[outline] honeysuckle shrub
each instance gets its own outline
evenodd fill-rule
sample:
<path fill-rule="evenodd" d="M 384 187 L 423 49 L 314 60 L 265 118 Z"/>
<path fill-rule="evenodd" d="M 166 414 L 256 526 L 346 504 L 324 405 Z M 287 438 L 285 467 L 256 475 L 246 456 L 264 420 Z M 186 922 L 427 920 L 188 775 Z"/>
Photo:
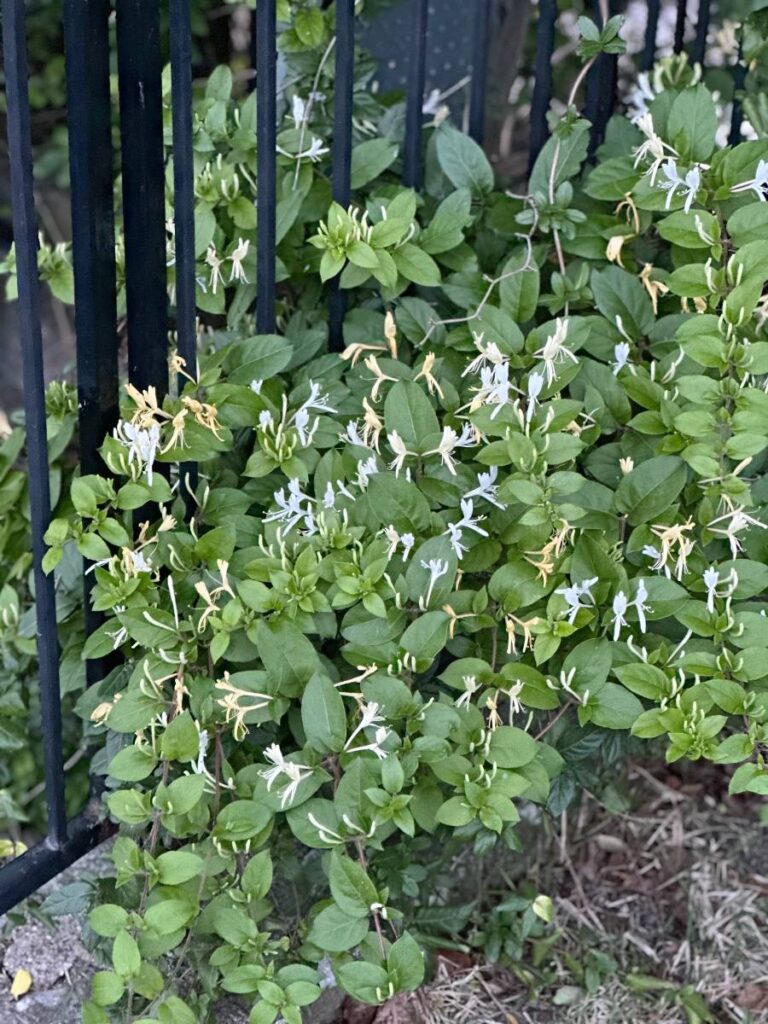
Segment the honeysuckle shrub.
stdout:
<path fill-rule="evenodd" d="M 362 211 L 331 207 L 310 243 L 323 252 L 317 276 L 343 272 L 370 296 L 350 312 L 344 353 L 317 353 L 320 313 L 292 312 L 281 336 L 212 337 L 195 369 L 172 357 L 178 388 L 166 398 L 128 386 L 119 426 L 101 448 L 108 474 L 73 481 L 70 511 L 50 525 L 49 570 L 73 547 L 93 563 L 93 604 L 107 619 L 85 644 L 85 658 L 121 655 L 121 664 L 80 698 L 79 712 L 104 745 L 94 765 L 106 775 L 106 810 L 121 827 L 113 852 L 115 877 L 103 883 L 89 923 L 111 968 L 97 973 L 85 1021 L 195 1022 L 222 992 L 249 1000 L 252 1024 L 295 1023 L 328 982 L 373 1005 L 422 984 L 425 948 L 442 940 L 427 924 L 437 896 L 422 866 L 471 843 L 477 857 L 516 847 L 521 805 L 534 817 L 567 808 L 587 770 L 628 736 L 662 743 L 668 760 L 705 758 L 732 766 L 731 792 L 766 793 L 766 680 L 768 355 L 763 294 L 768 265 L 765 141 L 717 148 L 714 98 L 683 61 L 666 63 L 655 80 L 666 84 L 636 121 L 614 118 L 596 166 L 582 170 L 590 127 L 571 107 L 537 162 L 524 199 L 493 193 L 493 176 L 479 148 L 439 127 L 429 143 L 435 170 L 424 200 L 401 188 L 381 189 Z M 452 238 L 421 287 L 381 254 L 404 239 L 431 259 L 423 240 L 428 233 Z M 545 893 L 525 901 L 520 946 L 551 916 Z M 586 58 L 616 38 L 584 26 Z"/>

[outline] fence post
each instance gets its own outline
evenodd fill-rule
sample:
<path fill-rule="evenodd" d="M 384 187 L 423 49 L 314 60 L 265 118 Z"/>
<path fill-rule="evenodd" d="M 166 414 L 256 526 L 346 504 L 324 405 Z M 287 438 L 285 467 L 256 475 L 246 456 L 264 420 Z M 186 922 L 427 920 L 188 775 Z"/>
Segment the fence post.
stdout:
<path fill-rule="evenodd" d="M 119 0 L 117 7 L 117 31 L 122 151 L 123 203 L 125 244 L 129 371 L 130 380 L 138 388 L 157 387 L 159 397 L 166 393 L 168 377 L 167 352 L 167 307 L 164 156 L 163 143 L 161 67 L 158 0 Z"/>
<path fill-rule="evenodd" d="M 426 50 L 428 15 L 428 0 L 412 0 L 413 15 L 410 44 L 405 136 L 403 181 L 407 187 L 418 189 L 421 184 L 421 158 L 423 111 L 426 71 Z"/>
<path fill-rule="evenodd" d="M 555 27 L 557 16 L 557 0 L 540 0 L 536 39 L 535 80 L 530 119 L 529 168 L 530 173 L 541 150 L 546 143 L 549 136 L 547 114 L 552 95 L 552 73 L 551 60 L 554 47 Z"/>
<path fill-rule="evenodd" d="M 345 209 L 350 201 L 354 69 L 355 35 L 355 0 L 336 0 L 335 90 L 334 99 L 334 121 L 332 163 L 332 181 L 333 199 Z M 340 286 L 340 274 L 332 280 L 329 304 L 329 342 L 332 351 L 339 351 L 343 346 L 343 323 L 346 307 L 346 297 Z"/>
<path fill-rule="evenodd" d="M 24 0 L 2 0 L 4 70 L 6 87 L 8 148 L 11 177 L 12 212 L 18 283 L 19 321 L 23 359 L 23 382 L 30 510 L 34 570 L 37 643 L 45 777 L 50 847 L 59 848 L 67 841 L 67 831 L 64 791 L 58 645 L 54 577 L 43 572 L 42 563 L 47 549 L 43 537 L 51 520 L 42 337 L 39 309 L 39 291 L 37 265 L 37 230 L 33 189 Z"/>
<path fill-rule="evenodd" d="M 276 0 L 259 0 L 256 11 L 256 78 L 257 100 L 257 292 L 256 318 L 258 333 L 273 333 L 275 329 L 275 300 L 276 194 Z"/>
<path fill-rule="evenodd" d="M 113 162 L 110 95 L 108 19 L 112 10 L 108 0 L 65 0 L 64 18 L 74 274 L 80 468 L 85 475 L 104 471 L 98 450 L 106 434 L 114 427 L 118 417 L 118 355 L 113 188 Z M 88 636 L 103 622 L 103 616 L 92 609 L 90 596 L 94 580 L 92 573 L 84 576 L 84 609 Z M 89 659 L 84 667 L 89 685 L 101 679 L 107 672 L 106 659 Z"/>

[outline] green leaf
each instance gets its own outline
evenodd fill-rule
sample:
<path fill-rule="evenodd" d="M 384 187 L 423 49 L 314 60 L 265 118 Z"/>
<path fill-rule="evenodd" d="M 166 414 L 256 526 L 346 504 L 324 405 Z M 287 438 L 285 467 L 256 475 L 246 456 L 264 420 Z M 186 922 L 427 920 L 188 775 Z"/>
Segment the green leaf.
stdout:
<path fill-rule="evenodd" d="M 596 304 L 600 312 L 616 327 L 619 316 L 624 330 L 634 339 L 638 339 L 648 334 L 654 326 L 655 318 L 650 298 L 637 278 L 633 275 L 617 267 L 609 267 L 601 271 L 592 270 L 591 285 Z"/>
<path fill-rule="evenodd" d="M 594 724 L 606 729 L 629 729 L 643 712 L 643 707 L 639 700 L 622 686 L 608 682 L 594 697 L 590 697 L 589 706 L 591 713 L 591 720 Z"/>
<path fill-rule="evenodd" d="M 404 932 L 402 936 L 390 947 L 387 957 L 387 969 L 396 991 L 414 991 L 422 984 L 425 974 L 425 965 L 423 952 L 418 944 L 408 932 Z"/>
<path fill-rule="evenodd" d="M 358 945 L 365 937 L 368 931 L 368 915 L 356 917 L 345 914 L 339 907 L 334 905 L 322 910 L 314 920 L 307 939 L 328 953 L 344 952 Z"/>
<path fill-rule="evenodd" d="M 161 755 L 164 760 L 169 760 L 186 762 L 194 760 L 198 755 L 199 749 L 200 735 L 193 719 L 187 710 L 172 719 L 162 736 L 161 743 Z"/>
<path fill-rule="evenodd" d="M 439 286 L 441 279 L 440 269 L 431 256 L 412 243 L 405 242 L 391 253 L 398 271 L 406 280 L 425 287 Z"/>
<path fill-rule="evenodd" d="M 158 880 L 161 884 L 170 886 L 182 884 L 199 875 L 203 871 L 204 861 L 200 856 L 188 851 L 169 851 L 160 855 L 156 860 L 155 864 L 158 871 Z"/>
<path fill-rule="evenodd" d="M 162 935 L 168 935 L 179 930 L 184 929 L 195 912 L 195 907 L 185 900 L 163 898 L 149 908 L 144 915 L 146 925 Z"/>
<path fill-rule="evenodd" d="M 764 240 L 768 235 L 768 203 L 758 201 L 739 208 L 729 218 L 727 222 L 727 231 L 736 246 L 740 247 L 751 242 Z"/>
<path fill-rule="evenodd" d="M 123 981 L 139 973 L 141 965 L 141 956 L 136 941 L 130 933 L 124 930 L 118 933 L 113 944 L 112 959 L 114 971 Z"/>
<path fill-rule="evenodd" d="M 381 175 L 396 159 L 398 152 L 398 146 L 388 139 L 379 138 L 367 140 L 353 147 L 351 161 L 351 188 L 356 189 L 362 187 Z"/>
<path fill-rule="evenodd" d="M 99 1006 L 109 1006 L 119 1001 L 125 989 L 123 981 L 118 975 L 110 971 L 99 971 L 92 977 L 92 999 Z"/>
<path fill-rule="evenodd" d="M 241 878 L 241 886 L 244 892 L 254 900 L 262 899 L 269 891 L 272 885 L 273 871 L 272 859 L 269 850 L 264 850 L 249 859 Z"/>
<path fill-rule="evenodd" d="M 228 351 L 226 364 L 229 370 L 227 379 L 229 384 L 241 384 L 250 385 L 251 381 L 271 378 L 287 367 L 292 357 L 293 351 L 290 340 L 277 335 L 267 334 L 250 337 L 234 345 Z"/>
<path fill-rule="evenodd" d="M 424 229 L 418 239 L 420 248 L 433 255 L 449 251 L 464 241 L 463 227 L 471 220 L 471 192 L 467 189 L 459 189 L 448 196 L 442 201 L 428 225 Z"/>
<path fill-rule="evenodd" d="M 503 267 L 500 274 L 499 295 L 502 308 L 517 324 L 525 323 L 533 318 L 537 307 L 540 285 L 540 275 L 538 267 L 530 261 L 527 250 L 521 250 L 512 254 Z"/>
<path fill-rule="evenodd" d="M 132 745 L 122 749 L 110 762 L 108 772 L 114 778 L 122 781 L 135 782 L 140 781 L 150 775 L 156 766 L 157 760 L 153 753 L 149 750 Z"/>
<path fill-rule="evenodd" d="M 347 736 L 346 715 L 343 700 L 338 690 L 327 676 L 316 672 L 308 682 L 301 701 L 301 716 L 308 743 L 320 753 L 337 752 L 342 750 Z"/>
<path fill-rule="evenodd" d="M 657 521 L 659 516 L 668 511 L 675 502 L 686 483 L 688 470 L 683 460 L 675 456 L 657 456 L 642 463 L 622 478 L 615 492 L 615 503 L 618 510 L 626 515 L 630 525 L 635 526 L 651 521 Z"/>
<path fill-rule="evenodd" d="M 488 193 L 494 188 L 494 173 L 482 148 L 468 136 L 459 131 L 445 121 L 436 132 L 436 152 L 440 168 L 456 189 L 466 188 L 477 194 Z"/>
<path fill-rule="evenodd" d="M 335 852 L 331 858 L 329 877 L 331 893 L 336 904 L 343 912 L 353 918 L 369 915 L 372 904 L 379 902 L 377 890 L 365 871 L 357 862 L 342 854 Z"/>
<path fill-rule="evenodd" d="M 512 726 L 500 726 L 493 731 L 491 738 L 487 759 L 502 769 L 512 769 L 521 767 L 531 762 L 537 754 L 537 743 L 527 732 Z"/>
<path fill-rule="evenodd" d="M 666 136 L 684 161 L 699 162 L 707 161 L 715 147 L 715 135 L 717 127 L 717 114 L 712 96 L 708 88 L 701 83 L 691 88 L 685 90 L 676 97 L 670 110 L 666 128 Z"/>
<path fill-rule="evenodd" d="M 114 937 L 125 928 L 128 920 L 128 912 L 122 907 L 116 904 L 106 903 L 94 908 L 88 916 L 90 926 L 97 935 L 108 937 Z"/>
<path fill-rule="evenodd" d="M 401 381 L 393 385 L 386 398 L 384 408 L 385 427 L 388 433 L 397 432 L 409 450 L 419 452 L 430 450 L 431 441 L 440 436 L 440 426 L 432 404 L 422 388 L 417 383 Z"/>
<path fill-rule="evenodd" d="M 551 136 L 538 155 L 531 173 L 529 183 L 529 191 L 533 194 L 537 193 L 548 198 L 549 194 L 549 182 L 555 156 L 557 152 L 557 168 L 554 181 L 555 192 L 559 185 L 578 174 L 582 164 L 587 155 L 590 124 L 584 120 L 579 120 L 573 126 L 565 139 L 556 134 Z"/>

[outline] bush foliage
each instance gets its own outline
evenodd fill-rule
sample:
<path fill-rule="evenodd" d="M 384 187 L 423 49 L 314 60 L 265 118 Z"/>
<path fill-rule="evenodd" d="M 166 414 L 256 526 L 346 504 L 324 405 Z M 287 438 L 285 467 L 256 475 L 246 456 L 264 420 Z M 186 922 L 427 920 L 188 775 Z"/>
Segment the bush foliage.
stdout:
<path fill-rule="evenodd" d="M 361 132 L 353 156 L 354 201 L 348 211 L 330 202 L 323 59 L 296 87 L 279 138 L 280 335 L 252 335 L 254 100 L 232 100 L 229 70 L 214 74 L 196 114 L 198 298 L 201 313 L 227 316 L 227 328 L 205 332 L 198 368 L 170 360 L 179 386 L 166 398 L 128 386 L 118 427 L 101 449 L 109 474 L 76 477 L 47 535 L 49 572 L 76 552 L 93 562 L 93 602 L 106 621 L 85 643 L 85 658 L 120 656 L 119 664 L 77 702 L 88 733 L 104 740 L 94 766 L 106 776 L 106 808 L 122 829 L 114 849 L 115 871 L 88 919 L 112 968 L 97 974 L 83 1020 L 192 1024 L 222 992 L 246 996 L 253 1024 L 297 1023 L 331 978 L 355 998 L 375 1005 L 422 984 L 425 948 L 441 942 L 435 919 L 433 879 L 420 865 L 449 862 L 462 842 L 492 858 L 500 843 L 515 850 L 521 804 L 558 815 L 602 763 L 620 757 L 627 736 L 663 742 L 668 760 L 704 758 L 735 766 L 731 792 L 767 793 L 766 534 L 768 417 L 766 320 L 768 144 L 762 140 L 719 146 L 716 99 L 682 58 L 660 65 L 646 110 L 612 120 L 596 166 L 585 168 L 590 126 L 577 113 L 575 93 L 535 165 L 525 197 L 499 192 L 483 151 L 440 115 L 426 131 L 426 188 L 421 196 L 397 184 L 402 106 L 386 107 L 368 92 L 364 62 L 355 97 Z M 338 275 L 349 297 L 343 354 L 325 353 L 324 283 Z M 305 52 L 327 47 L 328 25 L 316 9 L 284 37 L 285 52 L 306 72 Z M 582 58 L 619 49 L 618 22 L 602 30 L 583 20 Z M 546 895 L 525 901 L 524 939 L 551 918 Z"/>

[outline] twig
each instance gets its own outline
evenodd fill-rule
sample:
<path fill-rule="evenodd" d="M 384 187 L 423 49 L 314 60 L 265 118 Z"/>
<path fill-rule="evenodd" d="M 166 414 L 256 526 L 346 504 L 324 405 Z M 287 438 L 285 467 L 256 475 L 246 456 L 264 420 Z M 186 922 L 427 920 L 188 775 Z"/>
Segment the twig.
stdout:
<path fill-rule="evenodd" d="M 519 234 L 515 236 L 524 240 L 526 247 L 526 258 L 522 266 L 506 272 L 493 279 L 485 278 L 489 281 L 487 289 L 478 307 L 469 315 L 462 317 L 456 317 L 430 321 L 429 328 L 418 346 L 424 345 L 438 327 L 469 323 L 479 318 L 497 286 L 503 281 L 513 277 L 520 273 L 536 270 L 533 259 L 532 242 L 532 236 L 537 224 L 537 212 L 530 199 L 526 196 L 526 201 L 530 201 L 534 211 L 534 223 L 529 234 Z"/>

